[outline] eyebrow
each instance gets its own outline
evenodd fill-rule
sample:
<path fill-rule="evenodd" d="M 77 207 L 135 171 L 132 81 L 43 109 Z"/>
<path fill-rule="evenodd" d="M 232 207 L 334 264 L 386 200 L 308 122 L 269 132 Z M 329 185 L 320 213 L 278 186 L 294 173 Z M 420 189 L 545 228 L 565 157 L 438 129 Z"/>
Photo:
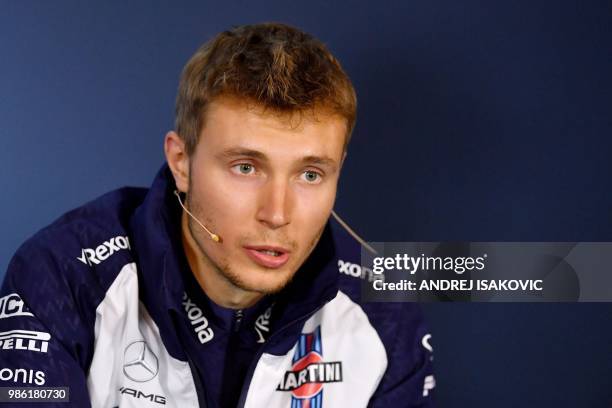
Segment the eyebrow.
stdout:
<path fill-rule="evenodd" d="M 306 156 L 301 159 L 302 162 L 306 164 L 317 164 L 319 165 L 335 167 L 336 165 L 336 161 L 328 157 L 323 157 L 311 155 L 310 156 Z"/>
<path fill-rule="evenodd" d="M 267 161 L 267 156 L 261 152 L 256 150 L 249 149 L 243 148 L 230 148 L 221 152 L 218 156 L 222 158 L 231 158 L 239 156 L 244 157 L 248 157 L 264 161 Z"/>
<path fill-rule="evenodd" d="M 230 159 L 236 157 L 247 157 L 266 162 L 269 158 L 263 153 L 256 150 L 245 148 L 228 148 L 217 155 L 221 158 Z M 332 167 L 333 168 L 337 167 L 336 161 L 326 156 L 309 155 L 301 158 L 300 162 L 304 164 L 313 164 Z"/>

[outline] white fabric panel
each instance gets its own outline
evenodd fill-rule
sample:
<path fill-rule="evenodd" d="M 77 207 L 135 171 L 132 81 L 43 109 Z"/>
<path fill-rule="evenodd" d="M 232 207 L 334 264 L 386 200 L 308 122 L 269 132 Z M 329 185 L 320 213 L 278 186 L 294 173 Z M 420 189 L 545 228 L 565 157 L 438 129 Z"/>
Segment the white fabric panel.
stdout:
<path fill-rule="evenodd" d="M 137 272 L 135 262 L 124 266 L 96 310 L 94 357 L 89 371 L 87 383 L 93 408 L 106 408 L 118 406 L 125 408 L 148 406 L 183 407 L 194 407 L 198 406 L 195 386 L 188 363 L 175 359 L 169 355 L 162 343 L 158 328 L 139 301 Z"/>
<path fill-rule="evenodd" d="M 375 391 L 387 367 L 387 355 L 382 342 L 362 309 L 341 291 L 336 297 L 305 322 L 302 333 L 311 333 L 320 325 L 321 331 L 323 362 L 342 361 L 342 382 L 324 383 L 323 388 L 323 407 L 333 408 L 338 407 L 349 407 L 353 408 L 366 407 L 370 398 Z M 257 365 L 247 396 L 245 408 L 290 408 L 292 393 L 288 391 L 276 391 L 277 387 L 286 372 L 292 370 L 292 358 L 295 351 L 295 346 L 287 355 L 277 356 L 264 353 Z"/>

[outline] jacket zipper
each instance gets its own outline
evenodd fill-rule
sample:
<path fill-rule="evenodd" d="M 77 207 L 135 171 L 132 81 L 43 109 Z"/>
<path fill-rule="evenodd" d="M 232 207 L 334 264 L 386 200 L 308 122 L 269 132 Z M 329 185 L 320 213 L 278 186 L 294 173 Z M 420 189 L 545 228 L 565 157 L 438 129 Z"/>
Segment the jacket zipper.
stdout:
<path fill-rule="evenodd" d="M 243 320 L 243 310 L 241 309 L 239 309 L 235 311 L 234 316 L 234 321 L 233 330 L 234 332 L 238 332 L 240 328 L 242 320 Z"/>

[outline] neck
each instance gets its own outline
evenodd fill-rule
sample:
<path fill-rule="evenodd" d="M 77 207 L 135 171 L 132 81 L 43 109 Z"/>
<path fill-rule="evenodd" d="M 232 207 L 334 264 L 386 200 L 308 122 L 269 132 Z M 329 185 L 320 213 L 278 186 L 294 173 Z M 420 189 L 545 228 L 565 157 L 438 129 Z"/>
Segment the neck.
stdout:
<path fill-rule="evenodd" d="M 262 293 L 245 290 L 235 285 L 226 278 L 223 272 L 219 268 L 209 257 L 204 251 L 202 246 L 197 243 L 190 230 L 188 215 L 183 211 L 181 219 L 181 232 L 183 247 L 191 270 L 204 293 L 215 303 L 220 306 L 233 309 L 242 309 L 252 306 L 264 296 Z M 226 245 L 229 243 L 214 243 L 214 245 Z"/>

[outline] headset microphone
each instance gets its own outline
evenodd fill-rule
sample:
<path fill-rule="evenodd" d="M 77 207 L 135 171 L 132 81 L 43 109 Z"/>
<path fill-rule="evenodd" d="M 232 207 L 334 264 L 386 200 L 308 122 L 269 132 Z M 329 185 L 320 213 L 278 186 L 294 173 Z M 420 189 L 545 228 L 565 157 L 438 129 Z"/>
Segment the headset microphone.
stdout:
<path fill-rule="evenodd" d="M 174 193 L 177 197 L 180 205 L 187 214 L 194 220 L 208 233 L 210 237 L 213 241 L 218 243 L 222 241 L 220 236 L 211 232 L 207 227 L 203 225 L 203 223 L 198 220 L 183 204 L 180 196 L 177 190 L 174 190 Z"/>
<path fill-rule="evenodd" d="M 377 251 L 366 242 L 350 228 L 346 222 L 340 218 L 336 212 L 332 210 L 331 213 L 332 215 L 341 226 L 362 245 L 367 249 L 374 254 L 377 254 Z M 220 236 L 212 232 L 201 222 L 184 206 L 178 191 L 174 189 L 174 195 L 176 195 L 180 205 L 187 214 L 194 220 L 208 233 L 210 237 L 213 241 L 219 243 L 223 241 Z"/>

